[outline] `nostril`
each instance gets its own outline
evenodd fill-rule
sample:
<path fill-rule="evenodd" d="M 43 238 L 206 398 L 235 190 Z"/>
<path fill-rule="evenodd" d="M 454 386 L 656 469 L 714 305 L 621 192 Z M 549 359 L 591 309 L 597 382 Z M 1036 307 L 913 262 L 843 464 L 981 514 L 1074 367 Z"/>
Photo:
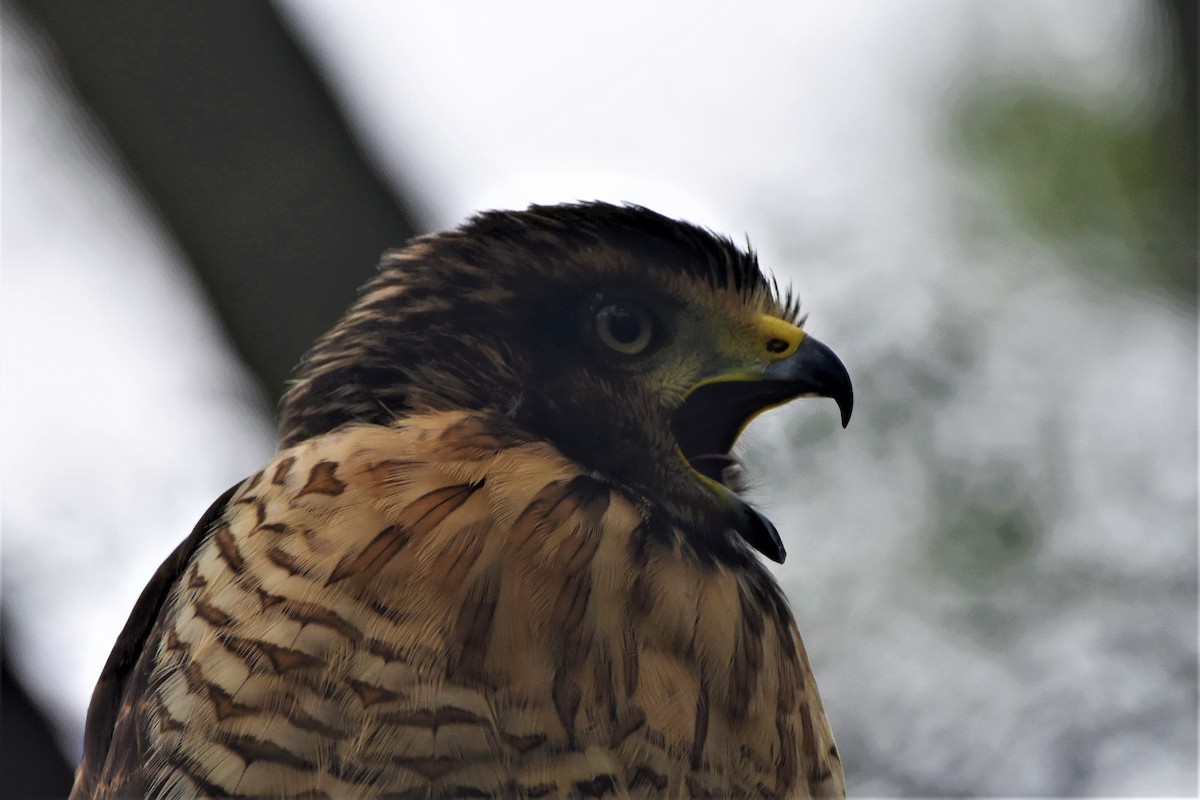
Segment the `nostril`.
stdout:
<path fill-rule="evenodd" d="M 779 338 L 771 338 L 766 344 L 766 348 L 770 353 L 777 354 L 786 351 L 790 345 L 787 341 Z"/>

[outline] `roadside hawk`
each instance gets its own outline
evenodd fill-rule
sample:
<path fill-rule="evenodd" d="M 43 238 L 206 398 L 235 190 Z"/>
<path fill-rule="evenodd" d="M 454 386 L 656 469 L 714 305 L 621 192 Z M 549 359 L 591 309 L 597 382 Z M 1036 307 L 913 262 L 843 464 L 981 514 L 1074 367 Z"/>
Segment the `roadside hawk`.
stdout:
<path fill-rule="evenodd" d="M 282 402 L 280 448 L 274 460 L 220 497 L 147 585 L 102 672 L 88 712 L 84 753 L 72 797 L 402 798 L 842 797 L 843 772 L 805 651 L 786 600 L 757 555 L 783 561 L 780 534 L 734 489 L 732 444 L 753 415 L 802 395 L 836 399 L 844 425 L 853 407 L 850 378 L 835 354 L 802 330 L 797 303 L 761 274 L 755 255 L 706 230 L 635 206 L 583 203 L 484 213 L 457 228 L 389 253 L 343 318 L 304 358 Z"/>

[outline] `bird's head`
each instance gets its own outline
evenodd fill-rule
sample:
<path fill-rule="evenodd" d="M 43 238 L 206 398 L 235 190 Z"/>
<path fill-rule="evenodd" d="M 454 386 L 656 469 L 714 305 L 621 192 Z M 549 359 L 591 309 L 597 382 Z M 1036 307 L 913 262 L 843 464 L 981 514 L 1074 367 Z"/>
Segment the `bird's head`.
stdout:
<path fill-rule="evenodd" d="M 351 422 L 386 424 L 420 410 L 475 409 L 495 412 L 531 436 L 551 442 L 566 456 L 638 497 L 649 508 L 714 532 L 712 541 L 693 545 L 720 551 L 731 529 L 769 558 L 782 562 L 784 549 L 772 524 L 737 496 L 726 480 L 731 448 L 743 428 L 758 413 L 803 395 L 833 397 L 846 424 L 853 404 L 850 377 L 834 353 L 803 331 L 796 304 L 762 275 L 753 254 L 708 231 L 638 207 L 588 203 L 483 213 L 456 230 L 423 238 L 385 256 L 381 268 L 337 326 L 316 343 L 283 400 L 281 438 L 285 447 Z"/>

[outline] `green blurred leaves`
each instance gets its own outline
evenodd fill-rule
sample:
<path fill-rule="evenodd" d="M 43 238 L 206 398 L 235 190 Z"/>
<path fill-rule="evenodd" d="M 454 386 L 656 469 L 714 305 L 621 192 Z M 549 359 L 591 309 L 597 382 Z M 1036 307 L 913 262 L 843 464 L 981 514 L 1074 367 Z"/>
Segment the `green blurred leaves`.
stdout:
<path fill-rule="evenodd" d="M 1194 165 L 1180 107 L 1150 108 L 1140 116 L 1046 87 L 982 80 L 960 102 L 952 115 L 951 129 L 968 168 L 989 182 L 1000 202 L 1023 228 L 1059 249 L 1069 248 L 1068 262 L 1097 276 L 1154 289 L 1188 305 L 1196 299 L 1196 234 Z"/>

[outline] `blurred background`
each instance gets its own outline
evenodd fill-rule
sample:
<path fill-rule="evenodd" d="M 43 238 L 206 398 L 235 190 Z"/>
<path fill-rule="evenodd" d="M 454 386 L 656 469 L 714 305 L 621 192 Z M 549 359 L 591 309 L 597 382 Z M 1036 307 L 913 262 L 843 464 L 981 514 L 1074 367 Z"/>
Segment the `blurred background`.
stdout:
<path fill-rule="evenodd" d="M 1192 0 L 906 0 L 902 2 L 503 4 L 224 0 L 204 3 L 13 1 L 2 4 L 2 272 L 0 276 L 0 440 L 2 444 L 3 796 L 64 796 L 92 685 L 143 584 L 215 497 L 273 453 L 273 406 L 301 353 L 346 307 L 384 249 L 487 208 L 587 199 L 636 202 L 754 243 L 765 266 L 800 291 L 814 332 L 841 354 L 855 379 L 858 407 L 843 433 L 831 403 L 796 403 L 756 421 L 743 445 L 757 502 L 779 523 L 792 557 L 776 573 L 792 599 L 856 796 L 1197 796 L 1197 524 L 1196 3 Z"/>

